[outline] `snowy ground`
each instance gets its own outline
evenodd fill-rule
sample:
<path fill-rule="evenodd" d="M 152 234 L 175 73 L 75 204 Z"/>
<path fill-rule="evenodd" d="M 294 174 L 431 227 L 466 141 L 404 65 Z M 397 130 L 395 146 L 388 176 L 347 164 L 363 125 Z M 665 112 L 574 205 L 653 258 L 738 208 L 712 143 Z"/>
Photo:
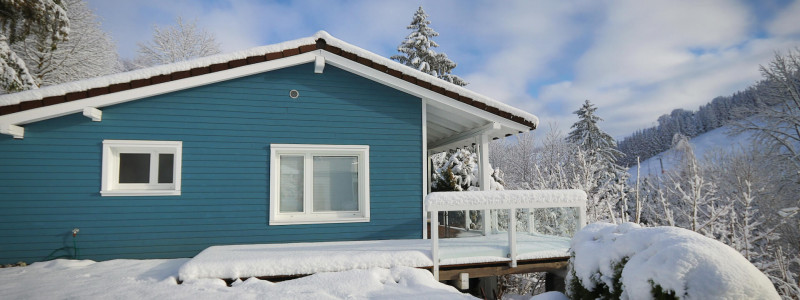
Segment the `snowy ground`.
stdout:
<path fill-rule="evenodd" d="M 233 287 L 227 287 L 224 281 L 216 279 L 199 279 L 177 284 L 178 269 L 189 259 L 171 259 L 167 260 L 115 260 L 100 262 L 85 260 L 58 260 L 35 263 L 30 266 L 0 269 L 0 298 L 5 299 L 424 299 L 476 299 L 469 295 L 458 292 L 455 288 L 436 282 L 428 271 L 406 267 L 397 267 L 389 269 L 379 268 L 331 273 L 322 273 L 298 279 L 276 283 L 255 279 L 234 282 Z"/>
<path fill-rule="evenodd" d="M 449 286 L 437 282 L 429 271 L 412 267 L 431 265 L 430 240 L 401 240 L 397 241 L 376 241 L 225 246 L 210 247 L 192 259 L 144 260 L 115 260 L 100 262 L 88 260 L 58 260 L 35 263 L 29 266 L 0 269 L 0 299 L 265 299 L 475 299 Z M 507 249 L 507 233 L 486 236 L 441 240 L 443 263 L 458 263 L 509 260 L 503 256 Z M 569 239 L 564 238 L 520 233 L 518 243 L 519 259 L 568 256 Z M 317 274 L 293 280 L 275 283 L 254 278 L 235 282 L 229 288 L 223 280 L 209 277 L 226 278 L 317 273 Z M 183 283 L 178 285 L 179 276 Z"/>

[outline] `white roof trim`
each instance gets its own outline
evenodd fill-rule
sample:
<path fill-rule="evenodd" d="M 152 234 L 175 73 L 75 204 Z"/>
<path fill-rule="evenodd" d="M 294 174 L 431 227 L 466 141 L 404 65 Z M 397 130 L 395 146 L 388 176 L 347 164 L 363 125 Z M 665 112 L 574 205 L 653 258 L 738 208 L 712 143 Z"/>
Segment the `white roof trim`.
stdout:
<path fill-rule="evenodd" d="M 284 58 L 258 63 L 221 71 L 143 87 L 124 91 L 57 104 L 0 116 L 0 124 L 11 124 L 20 125 L 80 112 L 87 107 L 93 107 L 98 108 L 122 103 L 153 96 L 232 79 L 302 64 L 314 61 L 318 51 L 310 52 Z"/>

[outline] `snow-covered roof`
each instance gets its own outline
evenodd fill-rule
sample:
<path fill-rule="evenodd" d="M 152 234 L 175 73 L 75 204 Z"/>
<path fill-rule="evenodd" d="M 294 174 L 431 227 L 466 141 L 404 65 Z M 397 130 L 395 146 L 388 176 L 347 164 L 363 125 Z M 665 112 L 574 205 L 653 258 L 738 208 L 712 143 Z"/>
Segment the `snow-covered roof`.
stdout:
<path fill-rule="evenodd" d="M 257 47 L 241 51 L 216 55 L 180 62 L 56 85 L 10 94 L 0 95 L 0 116 L 30 109 L 99 96 L 226 70 L 267 61 L 290 57 L 315 50 L 324 50 L 440 94 L 474 107 L 534 129 L 538 124 L 538 118 L 532 114 L 419 71 L 340 40 L 322 30 L 312 36 L 272 45 Z"/>

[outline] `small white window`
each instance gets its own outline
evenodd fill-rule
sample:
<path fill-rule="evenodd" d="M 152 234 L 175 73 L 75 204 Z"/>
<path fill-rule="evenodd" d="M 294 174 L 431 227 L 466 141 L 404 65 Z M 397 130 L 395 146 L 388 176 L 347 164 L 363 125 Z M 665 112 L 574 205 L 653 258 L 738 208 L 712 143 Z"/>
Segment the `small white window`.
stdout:
<path fill-rule="evenodd" d="M 145 196 L 168 195 L 181 195 L 181 177 L 182 141 L 148 141 L 126 140 L 105 140 L 103 144 L 102 181 L 101 196 Z"/>
<path fill-rule="evenodd" d="M 318 145 L 272 144 L 270 160 L 270 225 L 358 222 L 369 222 L 369 145 Z"/>

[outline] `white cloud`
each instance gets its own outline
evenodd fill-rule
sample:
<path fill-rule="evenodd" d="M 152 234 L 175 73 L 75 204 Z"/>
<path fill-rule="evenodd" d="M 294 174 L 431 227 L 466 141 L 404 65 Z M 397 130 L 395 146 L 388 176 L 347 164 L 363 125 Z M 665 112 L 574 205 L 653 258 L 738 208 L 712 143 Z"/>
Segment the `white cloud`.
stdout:
<path fill-rule="evenodd" d="M 743 5 L 728 1 L 667 1 L 663 2 L 643 1 L 611 2 L 603 13 L 604 21 L 593 36 L 591 47 L 582 55 L 575 65 L 575 77 L 567 86 L 562 82 L 549 85 L 541 88 L 538 100 L 546 104 L 557 102 L 577 108 L 584 99 L 589 99 L 599 107 L 598 113 L 605 118 L 604 129 L 619 139 L 637 129 L 651 126 L 658 116 L 677 108 L 694 109 L 718 96 L 729 95 L 752 84 L 759 79 L 758 65 L 768 61 L 773 50 L 785 47 L 792 42 L 784 39 L 753 39 L 754 18 Z"/>
<path fill-rule="evenodd" d="M 441 46 L 438 51 L 446 53 L 460 65 L 454 71 L 470 82 L 468 88 L 538 115 L 544 124 L 556 123 L 565 131 L 575 119 L 571 113 L 587 98 L 599 106 L 599 114 L 607 120 L 602 125 L 614 136 L 621 137 L 639 128 L 652 125 L 658 116 L 679 107 L 693 109 L 717 96 L 730 94 L 759 80 L 758 64 L 768 63 L 774 50 L 783 50 L 800 44 L 798 20 L 800 0 L 779 9 L 773 20 L 759 21 L 752 8 L 735 1 L 714 0 L 704 1 L 504 1 L 372 1 L 366 0 L 323 2 L 310 0 L 286 1 L 230 0 L 197 3 L 189 0 L 150 0 L 124 1 L 88 0 L 105 19 L 106 27 L 115 38 L 124 57 L 135 55 L 135 42 L 149 39 L 153 21 L 163 25 L 171 24 L 176 16 L 198 20 L 199 25 L 213 32 L 226 52 L 308 36 L 319 30 L 327 30 L 333 35 L 350 43 L 385 56 L 393 55 L 398 44 L 408 33 L 407 26 L 420 3 L 430 16 L 433 28 L 442 33 L 436 40 Z M 763 28 L 768 36 L 756 39 L 754 35 Z"/>
<path fill-rule="evenodd" d="M 793 35 L 800 34 L 800 0 L 796 0 L 781 11 L 780 12 L 777 17 L 771 22 L 767 26 L 771 34 L 776 35 Z"/>
<path fill-rule="evenodd" d="M 553 63 L 564 56 L 564 48 L 582 34 L 575 17 L 592 9 L 595 4 L 587 2 L 578 3 L 554 2 L 515 2 L 502 5 L 486 4 L 475 9 L 480 12 L 464 30 L 472 33 L 466 36 L 472 40 L 472 47 L 481 49 L 483 56 L 472 64 L 478 64 L 471 73 L 465 76 L 470 83 L 469 88 L 494 98 L 530 111 L 538 115 L 545 113 L 544 108 L 529 92 L 531 82 L 553 77 L 561 67 Z"/>
<path fill-rule="evenodd" d="M 650 84 L 680 74 L 684 67 L 693 65 L 696 55 L 692 51 L 716 51 L 739 43 L 747 38 L 746 34 L 750 19 L 744 7 L 734 2 L 728 1 L 618 1 L 607 7 L 604 23 L 595 36 L 593 45 L 578 61 L 576 73 L 577 80 L 591 82 L 600 86 L 610 86 L 624 84 Z"/>

